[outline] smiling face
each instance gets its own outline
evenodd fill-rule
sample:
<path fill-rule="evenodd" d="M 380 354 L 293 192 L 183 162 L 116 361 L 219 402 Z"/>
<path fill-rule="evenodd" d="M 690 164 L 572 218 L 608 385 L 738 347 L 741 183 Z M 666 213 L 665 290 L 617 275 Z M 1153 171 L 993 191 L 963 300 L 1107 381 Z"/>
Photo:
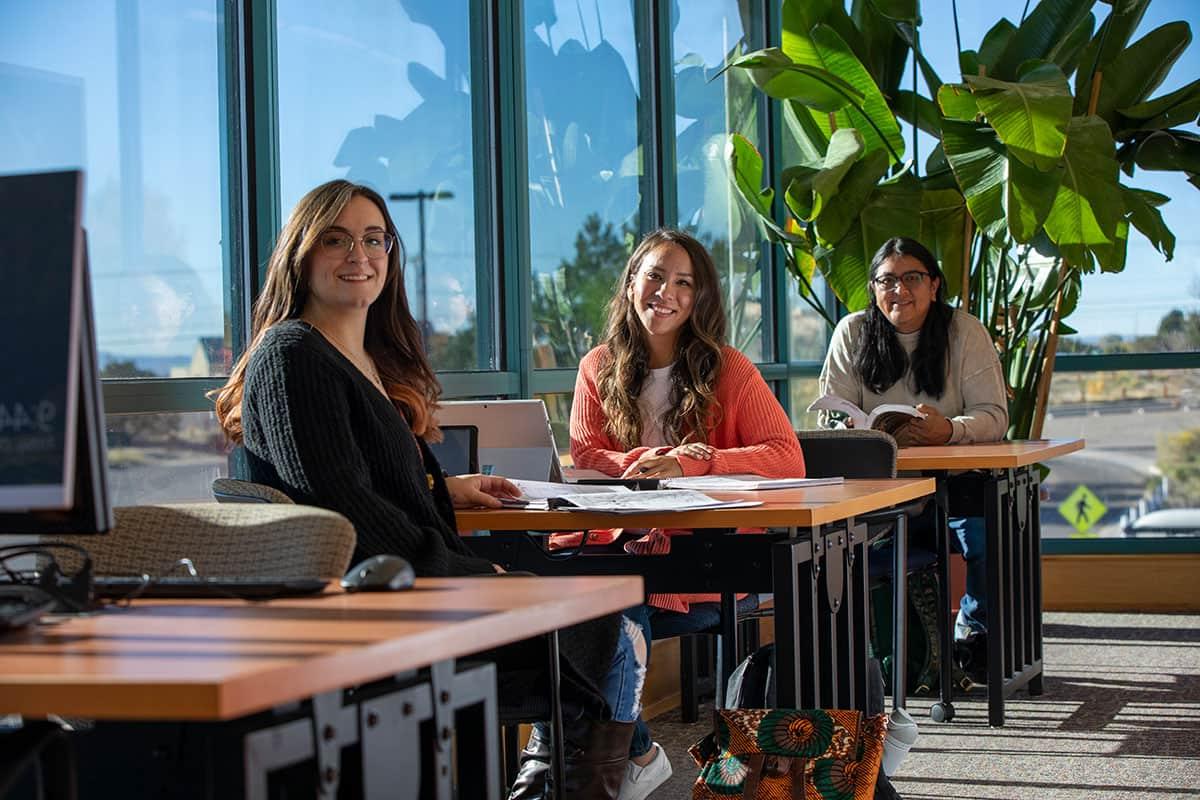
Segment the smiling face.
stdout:
<path fill-rule="evenodd" d="M 697 277 L 690 258 L 682 247 L 668 243 L 654 249 L 643 258 L 627 289 L 629 301 L 645 332 L 652 357 L 652 367 L 664 366 L 674 360 L 674 350 L 681 331 L 691 315 L 695 298 Z"/>
<path fill-rule="evenodd" d="M 326 231 L 322 233 L 306 260 L 309 292 L 306 308 L 317 305 L 327 312 L 335 313 L 352 310 L 364 311 L 379 297 L 387 278 L 388 254 L 377 247 L 369 252 L 363 240 L 371 241 L 370 233 L 383 235 L 387 231 L 384 218 L 376 204 L 364 196 L 354 196 Z M 353 247 L 348 249 L 344 244 L 347 239 L 353 239 Z"/>
<path fill-rule="evenodd" d="M 880 263 L 873 276 L 872 286 L 876 305 L 900 333 L 912 333 L 921 329 L 940 285 L 940 280 L 932 276 L 919 259 L 907 255 L 893 255 Z M 888 289 L 880 287 L 878 281 L 889 276 L 893 278 L 894 288 Z M 913 277 L 914 272 L 925 277 Z"/>

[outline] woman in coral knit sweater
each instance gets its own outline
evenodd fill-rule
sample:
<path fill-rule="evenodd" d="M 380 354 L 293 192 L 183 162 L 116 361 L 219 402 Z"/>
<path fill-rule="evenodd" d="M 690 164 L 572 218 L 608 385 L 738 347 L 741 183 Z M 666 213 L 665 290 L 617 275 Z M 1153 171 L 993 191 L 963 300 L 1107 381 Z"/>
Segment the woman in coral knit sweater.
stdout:
<path fill-rule="evenodd" d="M 575 466 L 613 476 L 659 478 L 712 474 L 752 473 L 769 477 L 802 477 L 805 473 L 800 445 L 786 414 L 750 359 L 725 343 L 727 325 L 716 268 L 706 248 L 691 235 L 671 228 L 649 233 L 631 255 L 610 305 L 604 343 L 589 352 L 580 363 L 570 423 L 571 451 Z M 644 606 L 626 613 L 644 626 L 646 640 L 706 629 L 719 621 L 719 595 L 651 595 Z M 621 798 L 643 798 L 670 774 L 669 762 L 640 720 L 631 745 L 631 762 Z M 668 552 L 671 532 L 655 530 L 625 547 L 631 552 L 651 554 Z M 758 600 L 752 597 L 738 601 L 742 609 L 754 608 Z M 599 543 L 595 531 L 588 541 Z"/>

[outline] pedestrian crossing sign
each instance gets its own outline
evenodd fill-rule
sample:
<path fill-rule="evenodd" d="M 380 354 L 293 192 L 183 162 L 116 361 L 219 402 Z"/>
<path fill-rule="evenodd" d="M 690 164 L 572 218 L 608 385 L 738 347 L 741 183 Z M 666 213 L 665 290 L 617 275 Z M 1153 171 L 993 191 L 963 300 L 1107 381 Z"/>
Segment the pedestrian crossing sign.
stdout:
<path fill-rule="evenodd" d="M 1073 538 L 1086 537 L 1094 537 L 1099 534 L 1091 531 L 1107 512 L 1107 506 L 1089 489 L 1085 485 L 1080 485 L 1057 507 L 1061 516 L 1076 529 L 1077 533 L 1072 535 Z"/>

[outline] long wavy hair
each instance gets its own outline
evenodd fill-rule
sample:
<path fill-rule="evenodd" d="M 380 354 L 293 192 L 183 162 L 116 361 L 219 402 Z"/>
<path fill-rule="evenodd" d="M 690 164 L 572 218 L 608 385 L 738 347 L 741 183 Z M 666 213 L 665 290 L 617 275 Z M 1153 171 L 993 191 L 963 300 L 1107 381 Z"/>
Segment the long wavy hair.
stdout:
<path fill-rule="evenodd" d="M 240 444 L 243 438 L 242 407 L 246 367 L 267 331 L 278 322 L 299 317 L 308 301 L 309 291 L 307 261 L 322 236 L 355 196 L 370 200 L 379 210 L 396 243 L 389 254 L 385 281 L 379 297 L 369 306 L 364 345 L 377 368 L 388 395 L 407 420 L 414 433 L 430 441 L 441 437 L 433 416 L 442 389 L 426 357 L 422 335 L 408 305 L 403 281 L 404 247 L 382 196 L 371 188 L 344 180 L 333 180 L 308 192 L 296 205 L 283 228 L 268 263 L 265 285 L 254 305 L 251 342 L 233 368 L 225 386 L 209 395 L 215 399 L 217 418 L 230 440 Z"/>
<path fill-rule="evenodd" d="M 939 399 L 944 394 L 949 343 L 949 329 L 954 310 L 944 302 L 945 281 L 936 259 L 926 247 L 916 240 L 905 237 L 894 237 L 885 242 L 874 255 L 869 271 L 868 288 L 872 301 L 867 311 L 854 361 L 855 366 L 864 384 L 877 394 L 881 394 L 903 378 L 910 366 L 916 391 Z M 933 279 L 938 280 L 938 287 L 920 331 L 917 345 L 910 359 L 901 345 L 894 326 L 875 302 L 874 279 L 879 268 L 891 257 L 909 256 L 918 260 Z"/>
<path fill-rule="evenodd" d="M 709 432 L 718 422 L 720 410 L 715 395 L 721 364 L 721 349 L 725 343 L 727 324 L 720 293 L 718 274 L 707 248 L 691 235 L 678 229 L 662 228 L 646 235 L 629 258 L 609 307 L 604 344 L 610 357 L 604 361 L 598 372 L 597 381 L 608 434 L 623 447 L 632 449 L 641 443 L 642 423 L 638 400 L 649 372 L 649 352 L 646 333 L 630 297 L 630 289 L 646 257 L 662 246 L 678 246 L 686 252 L 692 264 L 694 283 L 694 300 L 691 314 L 681 330 L 676 348 L 676 356 L 670 375 L 671 386 L 667 411 L 662 422 L 667 442 L 676 444 L 692 441 L 705 441 Z"/>

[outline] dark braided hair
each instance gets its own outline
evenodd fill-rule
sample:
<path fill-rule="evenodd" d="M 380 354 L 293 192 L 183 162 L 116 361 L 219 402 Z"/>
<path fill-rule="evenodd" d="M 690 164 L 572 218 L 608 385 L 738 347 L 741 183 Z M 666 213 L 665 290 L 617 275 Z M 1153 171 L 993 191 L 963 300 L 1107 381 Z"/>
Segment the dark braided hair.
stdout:
<path fill-rule="evenodd" d="M 949 343 L 949 329 L 954 310 L 944 302 L 945 281 L 936 259 L 926 247 L 916 240 L 905 237 L 893 237 L 884 243 L 873 256 L 869 272 L 868 286 L 872 301 L 866 312 L 866 318 L 854 358 L 854 363 L 863 383 L 876 394 L 882 394 L 905 376 L 910 366 L 910 360 L 900 343 L 894 326 L 875 302 L 874 278 L 884 262 L 893 257 L 909 256 L 918 260 L 933 279 L 938 281 L 936 292 L 920 331 L 917 346 L 911 357 L 911 369 L 917 392 L 938 398 L 944 394 Z"/>

